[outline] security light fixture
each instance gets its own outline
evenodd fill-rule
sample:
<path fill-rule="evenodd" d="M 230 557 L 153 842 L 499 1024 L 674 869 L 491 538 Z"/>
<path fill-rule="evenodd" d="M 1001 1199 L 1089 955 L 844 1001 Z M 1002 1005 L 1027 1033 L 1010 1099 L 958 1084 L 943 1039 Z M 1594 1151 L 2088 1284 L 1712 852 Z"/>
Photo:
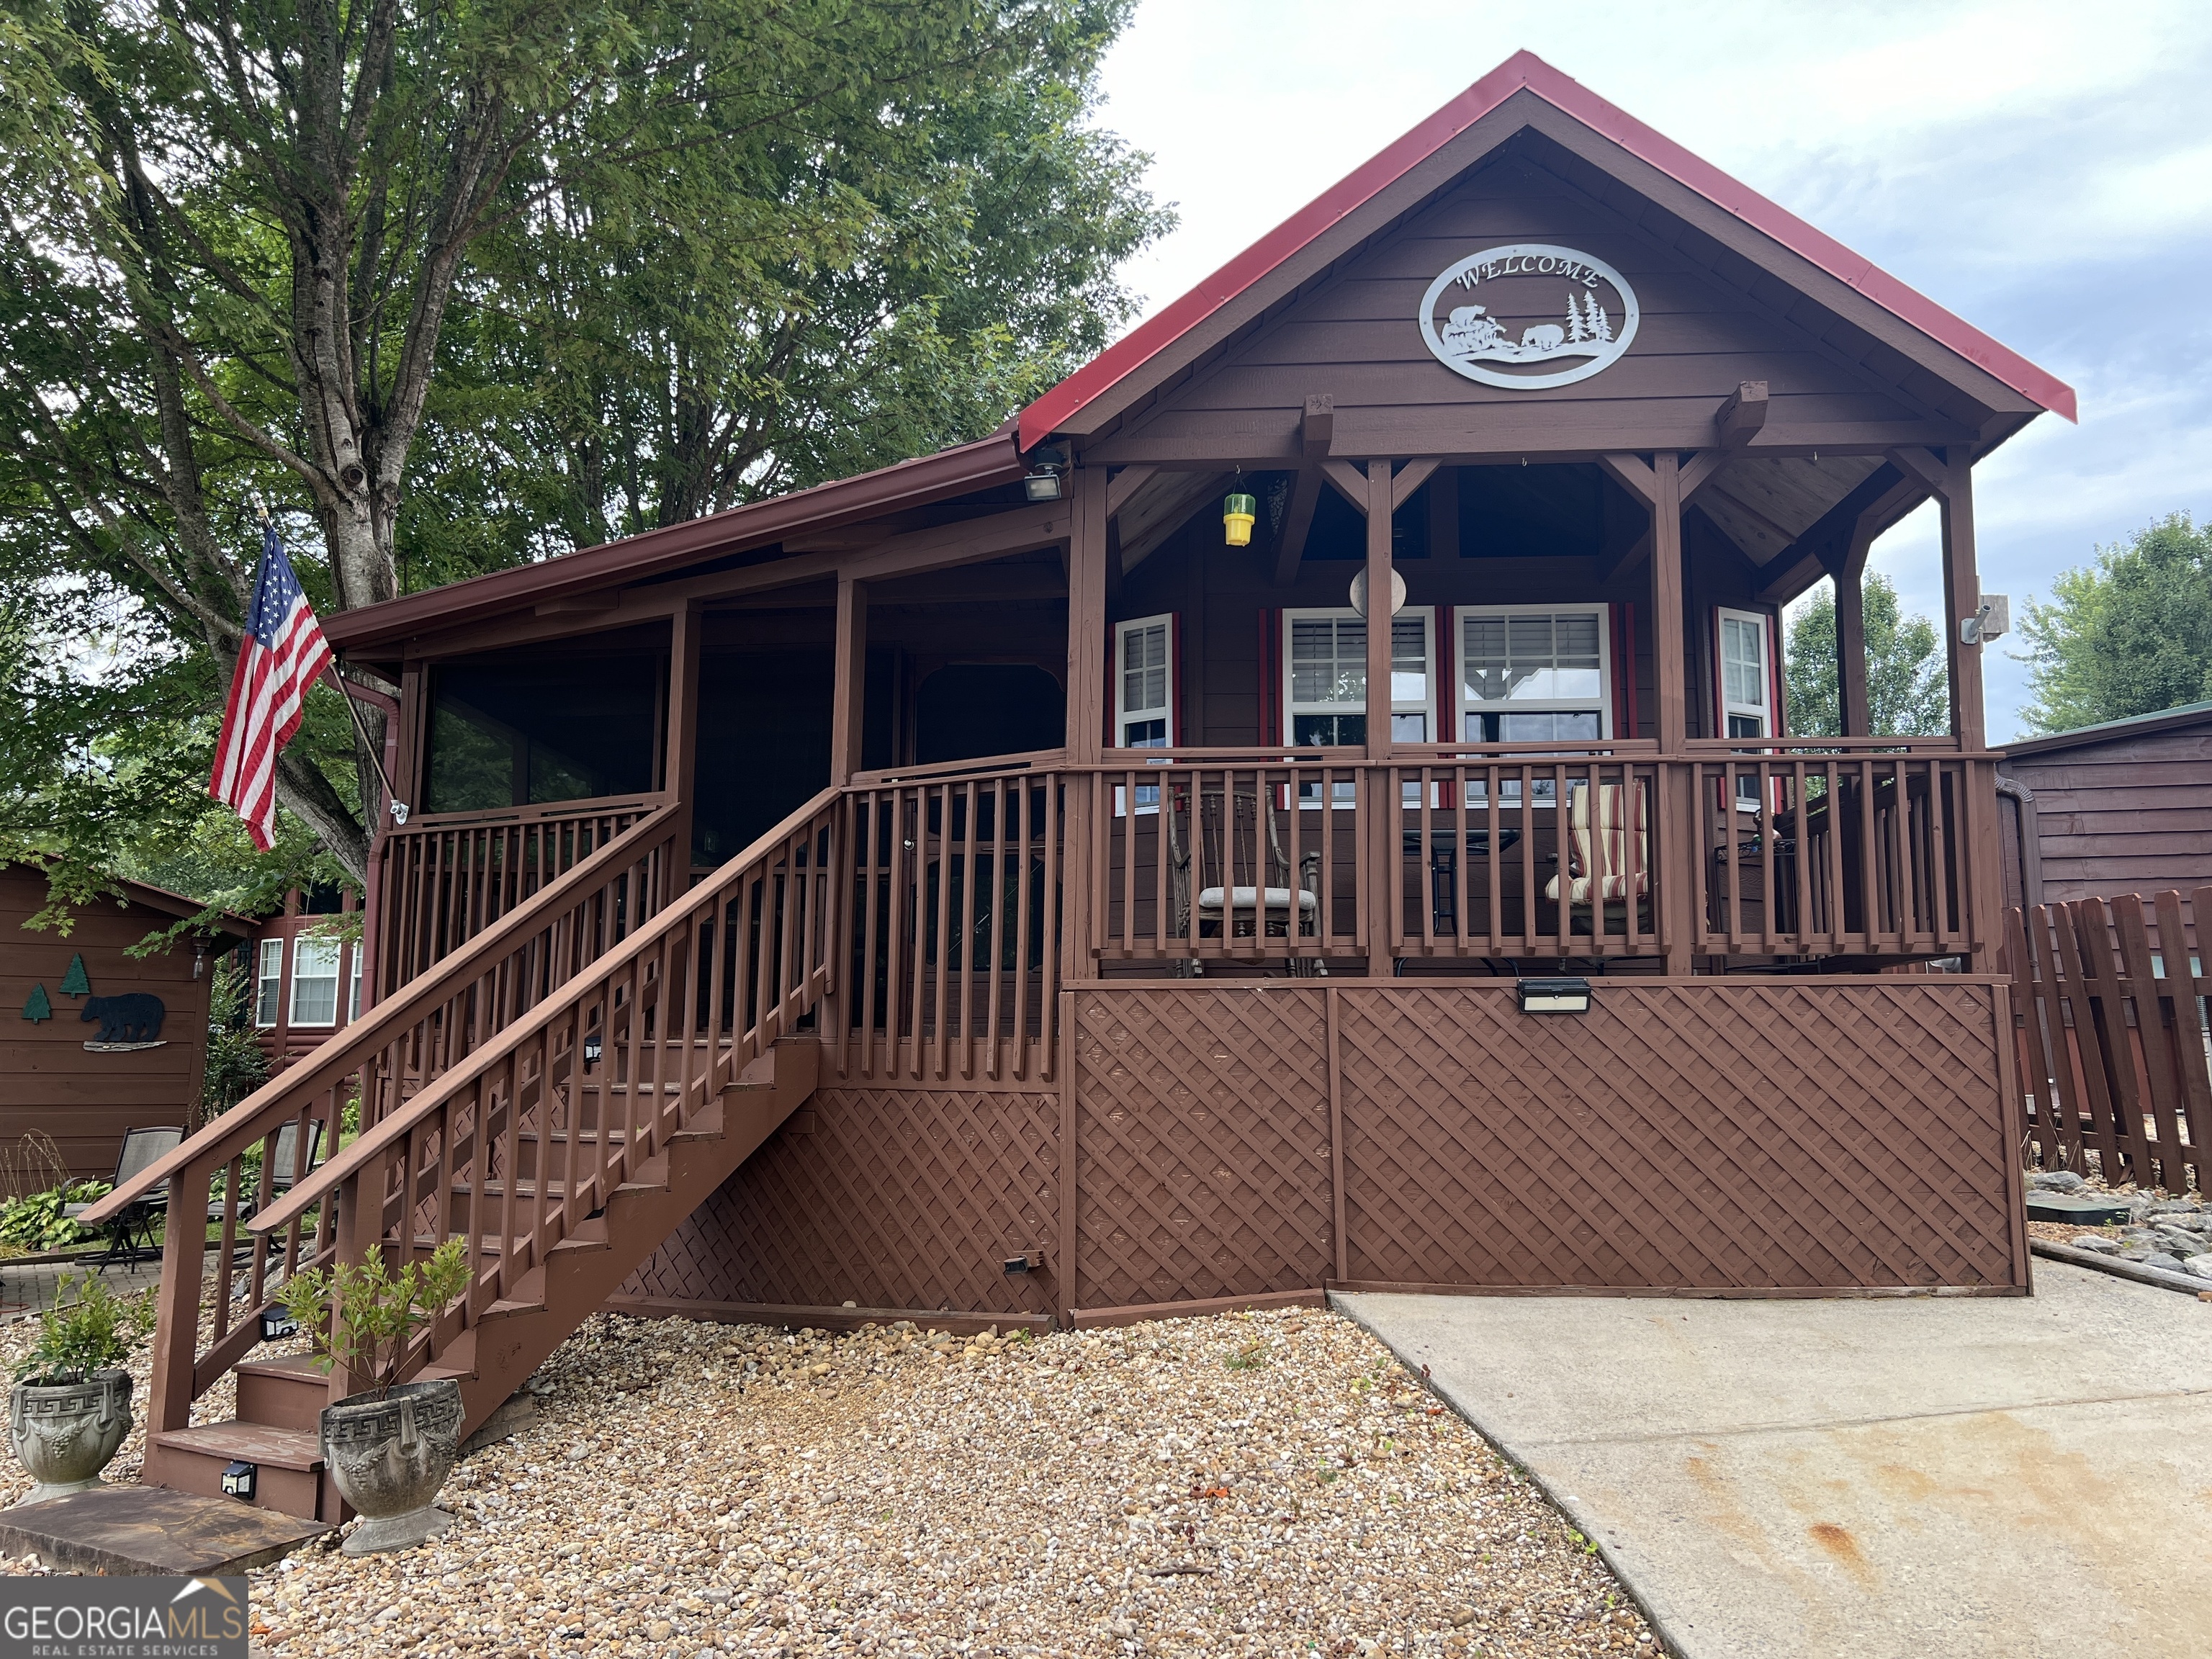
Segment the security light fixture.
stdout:
<path fill-rule="evenodd" d="M 1066 465 L 1066 452 L 1055 447 L 1044 447 L 1034 452 L 1030 459 L 1030 470 L 1023 481 L 1026 498 L 1032 502 L 1044 502 L 1060 500 L 1062 495 L 1062 476 Z"/>
<path fill-rule="evenodd" d="M 250 1503 L 255 1499 L 258 1479 L 258 1466 L 251 1462 L 234 1461 L 228 1464 L 219 1480 L 222 1493 Z"/>
<path fill-rule="evenodd" d="M 1526 1013 L 1556 1014 L 1588 1012 L 1591 1005 L 1590 985 L 1586 978 L 1574 976 L 1520 979 L 1516 987 L 1520 1009 Z"/>

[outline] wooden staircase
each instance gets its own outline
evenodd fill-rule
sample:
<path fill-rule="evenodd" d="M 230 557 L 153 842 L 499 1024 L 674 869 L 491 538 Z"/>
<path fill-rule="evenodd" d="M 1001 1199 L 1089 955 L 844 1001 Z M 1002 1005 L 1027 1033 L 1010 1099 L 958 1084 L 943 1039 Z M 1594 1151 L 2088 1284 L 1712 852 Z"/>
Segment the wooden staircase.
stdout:
<path fill-rule="evenodd" d="M 473 1264 L 468 1288 L 416 1334 L 400 1366 L 403 1378 L 453 1378 L 461 1385 L 465 1434 L 483 1423 L 815 1090 L 822 1046 L 805 1025 L 831 991 L 840 801 L 827 791 L 708 879 L 675 895 L 671 820 L 656 812 L 628 829 L 95 1208 L 94 1220 L 166 1181 L 170 1200 L 143 1480 L 214 1496 L 234 1465 L 252 1466 L 254 1504 L 312 1519 L 343 1519 L 319 1449 L 319 1413 L 366 1384 L 341 1369 L 327 1376 L 304 1357 L 258 1357 L 264 1315 L 284 1279 L 306 1266 L 423 1257 L 449 1238 L 467 1240 Z M 270 1166 L 285 1127 L 337 1123 L 349 1097 L 362 1102 L 363 1131 L 320 1168 L 276 1172 Z M 191 1407 L 227 1374 L 236 1380 L 236 1410 L 227 1421 L 193 1425 Z"/>

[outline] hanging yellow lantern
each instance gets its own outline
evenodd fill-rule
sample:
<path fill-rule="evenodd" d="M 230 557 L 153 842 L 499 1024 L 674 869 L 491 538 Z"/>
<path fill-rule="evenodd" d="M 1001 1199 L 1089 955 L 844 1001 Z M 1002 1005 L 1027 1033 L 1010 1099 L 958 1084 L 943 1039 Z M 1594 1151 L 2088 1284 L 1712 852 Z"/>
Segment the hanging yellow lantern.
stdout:
<path fill-rule="evenodd" d="M 1231 546 L 1244 546 L 1249 544 L 1256 514 L 1256 498 L 1250 494 L 1233 493 L 1225 497 L 1224 511 L 1225 543 Z"/>

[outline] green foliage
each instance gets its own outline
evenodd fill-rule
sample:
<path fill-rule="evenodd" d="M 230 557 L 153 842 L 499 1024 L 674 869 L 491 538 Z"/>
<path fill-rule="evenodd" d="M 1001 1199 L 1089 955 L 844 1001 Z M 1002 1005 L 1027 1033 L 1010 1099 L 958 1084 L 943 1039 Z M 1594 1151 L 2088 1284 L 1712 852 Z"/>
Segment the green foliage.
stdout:
<path fill-rule="evenodd" d="M 1949 729 L 1948 672 L 1937 630 L 1924 616 L 1903 614 L 1894 586 L 1887 576 L 1870 572 L 1863 578 L 1862 603 L 1867 660 L 1867 686 L 1871 735 L 1942 735 Z M 1813 591 L 1790 619 L 1784 666 L 1784 685 L 1791 734 L 1807 737 L 1839 735 L 1842 726 L 1833 588 L 1826 582 Z"/>
<path fill-rule="evenodd" d="M 15 1381 L 42 1387 L 88 1381 L 96 1371 L 123 1367 L 155 1328 L 155 1315 L 150 1291 L 130 1298 L 117 1297 L 97 1274 L 62 1277 L 53 1304 L 40 1314 L 40 1339 L 15 1367 Z"/>
<path fill-rule="evenodd" d="M 374 797 L 340 696 L 319 686 L 279 768 L 279 848 L 255 856 L 204 788 L 257 550 L 251 495 L 268 495 L 310 599 L 325 615 L 986 434 L 1131 314 L 1114 268 L 1169 222 L 1138 185 L 1143 160 L 1093 126 L 1097 60 L 1129 18 L 1129 0 L 600 0 L 576 6 L 404 0 L 372 8 L 82 5 L 14 0 L 0 29 L 0 861 L 40 860 L 58 921 L 122 874 L 243 907 L 243 894 L 281 892 L 322 856 L 361 877 Z"/>
<path fill-rule="evenodd" d="M 250 963 L 232 953 L 216 964 L 210 988 L 210 1027 L 199 1120 L 206 1122 L 237 1104 L 268 1078 L 268 1064 L 251 1021 L 254 987 Z M 242 1187 L 243 1191 L 252 1192 L 258 1182 Z M 258 1144 L 252 1153 L 258 1164 Z"/>
<path fill-rule="evenodd" d="M 17 1195 L 0 1203 L 0 1242 L 29 1253 L 60 1249 L 97 1236 L 96 1232 L 63 1213 L 66 1204 L 94 1202 L 112 1190 L 112 1184 L 97 1179 L 63 1183 L 39 1192 Z"/>
<path fill-rule="evenodd" d="M 2027 602 L 2020 626 L 2035 700 L 2021 712 L 2030 732 L 2053 733 L 2212 699 L 2212 526 L 2197 528 L 2189 514 L 2175 514 L 2147 526 L 2124 544 L 2100 548 L 2094 564 L 2061 574 L 2048 603 Z"/>
<path fill-rule="evenodd" d="M 425 1261 L 407 1262 L 396 1275 L 390 1273 L 382 1249 L 372 1250 L 362 1264 L 341 1263 L 333 1270 L 313 1269 L 297 1273 L 286 1281 L 279 1295 L 287 1311 L 311 1337 L 318 1362 L 326 1370 L 339 1364 L 370 1381 L 380 1395 L 395 1383 L 409 1338 L 465 1291 L 471 1270 L 465 1240 L 450 1237 Z M 335 1304 L 335 1322 L 325 1318 Z"/>

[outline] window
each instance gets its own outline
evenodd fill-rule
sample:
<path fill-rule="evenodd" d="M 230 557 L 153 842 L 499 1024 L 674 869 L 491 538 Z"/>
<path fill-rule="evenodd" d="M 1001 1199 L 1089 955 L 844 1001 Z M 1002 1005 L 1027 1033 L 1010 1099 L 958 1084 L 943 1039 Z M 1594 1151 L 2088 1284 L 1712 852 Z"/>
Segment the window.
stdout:
<path fill-rule="evenodd" d="M 273 1027 L 279 1018 L 284 945 L 283 939 L 269 939 L 259 943 L 254 1023 L 258 1028 Z"/>
<path fill-rule="evenodd" d="M 1720 719 L 1724 735 L 1732 738 L 1758 738 L 1773 736 L 1771 680 L 1767 619 L 1764 615 L 1723 609 L 1717 611 L 1719 684 L 1717 689 Z M 1736 786 L 1738 809 L 1755 812 L 1759 807 L 1759 781 L 1755 776 L 1738 776 Z"/>
<path fill-rule="evenodd" d="M 337 939 L 303 935 L 297 940 L 295 951 L 290 1023 L 295 1025 L 331 1025 L 336 1024 L 339 970 L 340 945 Z"/>
<path fill-rule="evenodd" d="M 1349 611 L 1285 612 L 1285 740 L 1298 745 L 1359 746 L 1366 742 L 1366 620 Z M 1424 610 L 1402 612 L 1392 621 L 1391 735 L 1394 743 L 1429 742 L 1432 614 Z"/>
<path fill-rule="evenodd" d="M 348 1024 L 360 1018 L 362 997 L 363 949 L 361 945 L 356 944 L 351 953 L 350 988 L 349 1002 Z"/>
<path fill-rule="evenodd" d="M 1468 742 L 1594 742 L 1610 736 L 1611 676 L 1604 606 L 1565 608 L 1515 606 L 1459 612 L 1461 739 Z"/>
<path fill-rule="evenodd" d="M 1171 613 L 1127 621 L 1115 625 L 1115 745 L 1131 748 L 1171 747 L 1176 740 L 1175 619 Z M 1157 811 L 1160 794 L 1158 786 L 1143 786 L 1135 790 L 1137 811 Z M 1128 805 L 1116 789 L 1116 811 L 1119 815 Z"/>

